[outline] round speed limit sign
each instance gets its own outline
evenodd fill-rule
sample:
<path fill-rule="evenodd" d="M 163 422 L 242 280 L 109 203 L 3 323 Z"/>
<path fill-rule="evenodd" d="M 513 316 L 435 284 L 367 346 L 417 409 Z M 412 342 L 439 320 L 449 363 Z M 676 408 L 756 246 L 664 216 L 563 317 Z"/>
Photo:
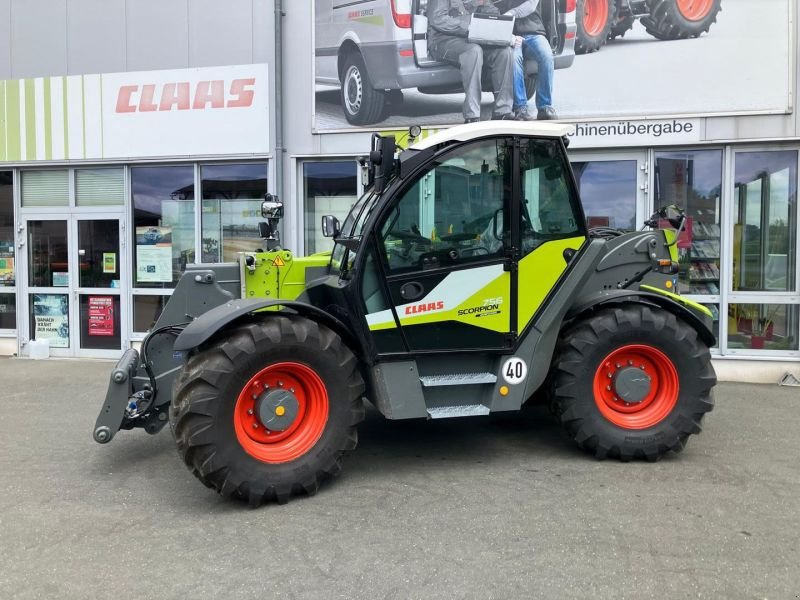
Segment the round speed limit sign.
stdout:
<path fill-rule="evenodd" d="M 502 371 L 503 378 L 509 385 L 515 385 L 520 383 L 525 380 L 528 368 L 526 364 L 522 359 L 514 357 L 509 359 L 503 364 Z"/>

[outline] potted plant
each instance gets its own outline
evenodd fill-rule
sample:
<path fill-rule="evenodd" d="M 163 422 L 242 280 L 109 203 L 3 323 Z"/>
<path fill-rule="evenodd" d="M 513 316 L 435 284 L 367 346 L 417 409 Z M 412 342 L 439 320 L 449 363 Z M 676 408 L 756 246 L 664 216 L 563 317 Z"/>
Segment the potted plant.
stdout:
<path fill-rule="evenodd" d="M 773 305 L 773 307 L 766 312 L 766 316 L 760 316 L 752 318 L 751 349 L 763 349 L 765 340 L 772 340 L 774 329 L 774 324 L 773 319 L 776 315 L 781 305 Z"/>

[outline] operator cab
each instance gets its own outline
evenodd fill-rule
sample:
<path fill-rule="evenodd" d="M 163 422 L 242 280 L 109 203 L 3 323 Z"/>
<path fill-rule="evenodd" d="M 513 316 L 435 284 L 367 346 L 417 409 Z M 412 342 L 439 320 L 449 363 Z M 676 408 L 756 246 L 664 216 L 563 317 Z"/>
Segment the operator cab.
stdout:
<path fill-rule="evenodd" d="M 584 218 L 562 140 L 572 127 L 558 124 L 489 122 L 455 127 L 423 139 L 395 157 L 395 139 L 375 136 L 370 154 L 370 179 L 374 182 L 341 225 L 332 217 L 323 217 L 323 232 L 335 241 L 330 273 L 338 276 L 337 290 L 347 297 L 335 302 L 343 310 L 364 312 L 351 322 L 366 323 L 365 335 L 373 340 L 376 356 L 456 349 L 508 352 L 524 329 L 530 326 L 547 295 L 587 239 Z"/>

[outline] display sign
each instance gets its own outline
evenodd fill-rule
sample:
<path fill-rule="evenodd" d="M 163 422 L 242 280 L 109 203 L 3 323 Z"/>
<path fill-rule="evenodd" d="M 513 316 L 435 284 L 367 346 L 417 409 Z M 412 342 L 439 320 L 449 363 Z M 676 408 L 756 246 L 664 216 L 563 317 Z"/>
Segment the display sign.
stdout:
<path fill-rule="evenodd" d="M 69 326 L 68 315 L 69 303 L 68 296 L 64 294 L 33 294 L 33 308 L 35 324 L 34 333 L 34 339 L 40 340 L 45 339 L 49 340 L 50 348 L 69 348 Z"/>
<path fill-rule="evenodd" d="M 533 74 L 519 80 L 514 104 L 528 100 L 528 111 L 536 116 L 538 107 L 534 92 L 541 95 L 542 105 L 549 103 L 561 119 L 585 126 L 599 120 L 597 133 L 577 133 L 574 140 L 582 145 L 612 146 L 633 143 L 693 142 L 702 133 L 691 118 L 704 116 L 789 113 L 792 109 L 792 82 L 798 63 L 793 41 L 792 0 L 723 0 L 719 3 L 678 3 L 678 9 L 651 2 L 630 3 L 638 18 L 614 16 L 616 2 L 599 2 L 588 16 L 589 4 L 543 0 L 538 3 L 547 36 L 532 36 L 555 49 L 553 84 Z M 376 2 L 364 9 L 351 3 L 315 0 L 313 51 L 315 85 L 314 128 L 319 132 L 398 127 L 455 125 L 477 116 L 474 108 L 479 105 L 481 120 L 509 109 L 511 102 L 495 104 L 492 93 L 464 93 L 464 80 L 470 81 L 468 72 L 459 73 L 460 50 L 447 55 L 448 39 L 463 42 L 468 30 L 471 6 L 481 11 L 524 9 L 522 0 L 495 0 L 455 5 L 444 0 Z M 603 32 L 596 41 L 600 51 L 577 55 L 573 51 L 576 36 L 589 35 L 575 21 L 590 18 L 599 28 L 612 27 L 615 33 L 609 40 Z M 483 90 L 498 89 L 499 83 L 486 78 L 497 73 L 497 46 L 478 46 L 483 66 Z M 678 124 L 691 124 L 690 129 L 656 135 L 653 129 L 642 131 L 635 121 L 654 118 L 663 130 Z M 535 44 L 522 52 L 527 62 L 535 61 Z M 679 10 L 692 10 L 691 19 L 673 13 Z M 616 119 L 622 119 L 622 129 L 615 130 Z M 664 11 L 658 15 L 648 15 L 649 9 Z M 558 13 L 547 17 L 551 6 Z"/>
<path fill-rule="evenodd" d="M 116 263 L 117 256 L 116 253 L 103 253 L 103 273 L 110 274 L 116 273 L 117 270 Z"/>
<path fill-rule="evenodd" d="M 69 272 L 52 272 L 52 287 L 69 287 Z"/>
<path fill-rule="evenodd" d="M 136 278 L 138 282 L 161 282 L 168 283 L 173 281 L 172 264 L 172 227 L 165 227 L 145 226 L 136 228 L 136 261 L 137 265 Z"/>
<path fill-rule="evenodd" d="M 13 255 L 7 256 L 0 254 L 0 285 L 13 285 L 15 281 L 14 259 Z"/>
<path fill-rule="evenodd" d="M 645 120 L 602 122 L 580 122 L 575 124 L 575 131 L 570 137 L 570 148 L 620 147 L 671 145 L 696 143 L 701 141 L 701 121 L 697 119 L 685 119 L 651 120 Z"/>
<path fill-rule="evenodd" d="M 107 296 L 89 296 L 88 301 L 88 336 L 114 336 L 113 297 Z"/>
<path fill-rule="evenodd" d="M 267 153 L 269 149 L 269 108 L 268 69 L 266 63 L 216 67 L 86 75 L 0 81 L 0 106 L 6 109 L 0 120 L 0 161 L 87 159 L 121 159 L 125 158 Z"/>

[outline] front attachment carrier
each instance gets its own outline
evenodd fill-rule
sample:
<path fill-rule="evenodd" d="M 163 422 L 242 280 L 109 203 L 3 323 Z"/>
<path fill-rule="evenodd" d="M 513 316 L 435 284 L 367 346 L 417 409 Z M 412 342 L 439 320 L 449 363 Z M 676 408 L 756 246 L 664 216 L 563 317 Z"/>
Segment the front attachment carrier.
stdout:
<path fill-rule="evenodd" d="M 112 371 L 105 401 L 96 421 L 93 436 L 96 442 L 104 444 L 110 442 L 116 433 L 122 426 L 134 394 L 133 385 L 133 380 L 139 364 L 139 352 L 132 348 L 126 351 Z M 145 389 L 140 394 L 144 397 Z"/>

